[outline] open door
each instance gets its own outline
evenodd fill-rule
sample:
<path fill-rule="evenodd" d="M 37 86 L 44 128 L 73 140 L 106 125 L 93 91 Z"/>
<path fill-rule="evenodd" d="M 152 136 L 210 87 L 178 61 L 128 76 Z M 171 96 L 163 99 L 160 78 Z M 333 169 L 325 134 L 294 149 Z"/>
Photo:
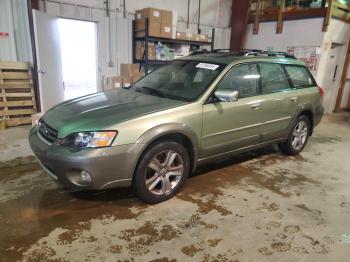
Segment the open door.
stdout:
<path fill-rule="evenodd" d="M 57 20 L 58 18 L 49 15 L 41 11 L 33 10 L 33 20 L 36 50 L 38 73 L 38 75 L 41 109 L 43 113 L 58 103 L 64 101 L 64 91 L 61 60 L 61 53 Z"/>

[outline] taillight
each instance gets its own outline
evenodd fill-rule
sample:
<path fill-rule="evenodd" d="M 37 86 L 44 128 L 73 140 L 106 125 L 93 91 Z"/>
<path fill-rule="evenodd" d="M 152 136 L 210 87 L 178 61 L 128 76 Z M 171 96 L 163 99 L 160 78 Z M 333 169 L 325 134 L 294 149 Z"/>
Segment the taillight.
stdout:
<path fill-rule="evenodd" d="M 324 90 L 320 87 L 318 87 L 320 96 L 323 97 L 324 95 Z"/>

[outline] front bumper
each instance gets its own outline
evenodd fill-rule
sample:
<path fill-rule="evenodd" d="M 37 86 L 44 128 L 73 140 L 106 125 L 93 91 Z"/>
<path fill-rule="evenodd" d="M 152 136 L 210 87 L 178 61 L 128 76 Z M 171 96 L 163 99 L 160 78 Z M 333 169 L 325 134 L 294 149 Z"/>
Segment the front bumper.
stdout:
<path fill-rule="evenodd" d="M 131 185 L 133 175 L 137 162 L 139 156 L 144 144 L 131 144 L 102 148 L 78 150 L 64 146 L 48 143 L 37 131 L 36 125 L 30 132 L 29 137 L 30 146 L 43 168 L 48 174 L 59 182 L 70 187 L 88 189 L 100 189 L 118 187 L 127 187 Z M 79 182 L 80 172 L 85 171 L 89 173 L 91 177 L 91 183 L 85 184 Z"/>

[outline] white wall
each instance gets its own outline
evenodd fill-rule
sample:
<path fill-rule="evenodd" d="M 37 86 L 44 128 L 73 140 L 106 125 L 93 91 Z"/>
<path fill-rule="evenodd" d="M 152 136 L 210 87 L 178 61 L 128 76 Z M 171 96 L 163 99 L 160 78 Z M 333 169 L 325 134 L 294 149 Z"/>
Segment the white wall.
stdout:
<path fill-rule="evenodd" d="M 350 25 L 339 20 L 335 19 L 331 19 L 330 24 L 327 31 L 324 36 L 321 52 L 317 75 L 317 80 L 320 85 L 324 88 L 325 92 L 324 103 L 326 112 L 330 113 L 334 110 L 337 96 L 339 88 L 341 75 L 342 75 L 343 67 L 345 61 L 347 48 L 350 36 Z M 338 59 L 337 64 L 338 65 L 337 74 L 335 81 L 329 81 L 332 77 L 334 73 L 334 69 L 330 69 L 330 53 L 332 44 L 340 45 L 337 58 Z M 344 96 L 348 92 L 344 92 Z"/>
<path fill-rule="evenodd" d="M 259 28 L 259 33 L 255 35 L 253 33 L 253 24 L 248 25 L 247 33 L 245 43 L 245 48 L 254 49 L 260 49 L 265 50 L 269 47 L 273 47 L 275 51 L 287 51 L 287 46 L 320 46 L 323 40 L 324 34 L 322 31 L 323 18 L 315 18 L 313 19 L 305 19 L 301 20 L 285 21 L 283 25 L 283 32 L 280 34 L 276 34 L 276 22 L 272 22 L 260 23 Z"/>

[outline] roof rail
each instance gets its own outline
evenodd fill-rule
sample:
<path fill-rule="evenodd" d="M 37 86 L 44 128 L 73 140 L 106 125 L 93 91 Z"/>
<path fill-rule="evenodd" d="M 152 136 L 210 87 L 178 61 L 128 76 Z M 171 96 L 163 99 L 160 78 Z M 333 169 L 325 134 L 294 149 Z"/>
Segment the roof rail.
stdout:
<path fill-rule="evenodd" d="M 227 53 L 228 55 L 243 56 L 274 56 L 272 57 L 282 56 L 286 58 L 296 59 L 294 55 L 291 55 L 286 52 L 281 52 L 265 51 L 257 49 L 240 49 L 236 50 L 228 49 L 216 49 L 209 51 L 204 49 L 202 50 L 193 52 L 189 55 L 198 55 L 202 54 L 219 53 Z"/>
<path fill-rule="evenodd" d="M 258 50 L 256 51 L 248 52 L 243 56 L 257 56 L 261 55 L 272 56 L 276 57 L 279 56 L 284 56 L 286 58 L 296 59 L 297 58 L 293 55 L 289 54 L 286 52 L 280 52 L 266 51 Z"/>

